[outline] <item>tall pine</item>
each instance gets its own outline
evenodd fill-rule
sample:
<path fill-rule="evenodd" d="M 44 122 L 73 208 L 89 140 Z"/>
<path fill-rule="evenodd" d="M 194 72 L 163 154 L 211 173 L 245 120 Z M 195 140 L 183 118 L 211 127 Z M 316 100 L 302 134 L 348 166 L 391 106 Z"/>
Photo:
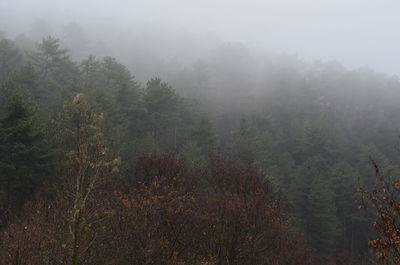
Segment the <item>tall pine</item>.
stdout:
<path fill-rule="evenodd" d="M 38 188 L 48 183 L 51 167 L 51 156 L 42 134 L 36 127 L 34 114 L 23 102 L 21 98 L 14 95 L 11 99 L 5 115 L 0 121 L 0 178 L 1 188 L 3 192 L 3 211 L 15 210 L 21 207 L 23 203 L 30 199 Z"/>

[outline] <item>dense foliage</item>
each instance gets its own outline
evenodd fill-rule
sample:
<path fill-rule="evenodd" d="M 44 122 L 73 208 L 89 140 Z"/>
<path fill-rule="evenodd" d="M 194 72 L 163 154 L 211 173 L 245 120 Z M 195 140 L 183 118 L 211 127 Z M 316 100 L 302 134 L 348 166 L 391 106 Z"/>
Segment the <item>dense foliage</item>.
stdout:
<path fill-rule="evenodd" d="M 284 63 L 271 60 L 262 68 L 242 46 L 227 45 L 215 50 L 211 57 L 195 62 L 193 66 L 167 75 L 170 83 L 153 77 L 142 85 L 132 75 L 128 68 L 111 57 L 98 58 L 92 55 L 79 61 L 73 61 L 71 55 L 56 38 L 46 37 L 39 42 L 34 50 L 24 50 L 30 42 L 23 38 L 0 40 L 0 179 L 1 241 L 0 260 L 6 264 L 133 264 L 311 264 L 315 262 L 345 264 L 368 264 L 369 254 L 367 243 L 373 233 L 371 224 L 374 216 L 357 210 L 357 186 L 373 189 L 377 179 L 370 177 L 372 158 L 390 175 L 400 172 L 394 165 L 400 162 L 397 152 L 400 84 L 397 78 L 390 78 L 367 69 L 348 71 L 336 63 L 302 64 L 295 60 Z M 151 153 L 172 153 L 176 155 L 148 155 Z"/>

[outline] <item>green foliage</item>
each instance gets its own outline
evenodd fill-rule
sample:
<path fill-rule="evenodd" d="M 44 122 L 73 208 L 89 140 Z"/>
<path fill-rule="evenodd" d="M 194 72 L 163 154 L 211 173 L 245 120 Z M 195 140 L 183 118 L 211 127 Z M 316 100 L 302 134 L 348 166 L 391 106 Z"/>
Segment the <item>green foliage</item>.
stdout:
<path fill-rule="evenodd" d="M 182 100 L 171 86 L 157 78 L 149 80 L 146 87 L 143 91 L 143 101 L 146 112 L 147 128 L 155 141 L 157 143 L 163 148 L 168 148 L 175 151 L 177 147 L 177 130 L 179 114 L 179 109 L 182 104 Z"/>
<path fill-rule="evenodd" d="M 111 149 L 128 163 L 143 153 L 165 151 L 175 152 L 183 157 L 189 170 L 209 170 L 206 165 L 211 154 L 224 153 L 232 156 L 243 164 L 252 164 L 282 192 L 283 197 L 287 199 L 298 229 L 303 229 L 314 246 L 322 253 L 346 250 L 352 254 L 365 252 L 365 242 L 371 231 L 369 216 L 364 216 L 355 211 L 354 200 L 359 199 L 354 194 L 359 182 L 365 187 L 371 188 L 376 184 L 370 164 L 372 160 L 379 164 L 386 175 L 398 175 L 400 158 L 394 146 L 398 139 L 399 123 L 400 82 L 365 69 L 349 71 L 334 63 L 318 63 L 306 66 L 292 59 L 277 65 L 270 60 L 265 71 L 251 68 L 251 58 L 245 48 L 233 45 L 217 50 L 210 60 L 200 60 L 189 70 L 179 71 L 179 76 L 171 72 L 167 76 L 170 84 L 158 78 L 151 79 L 143 85 L 139 84 L 127 67 L 111 57 L 97 58 L 92 55 L 80 62 L 70 60 L 70 52 L 54 37 L 43 38 L 34 51 L 19 50 L 16 46 L 27 48 L 34 42 L 26 36 L 20 35 L 13 41 L 5 39 L 0 40 L 0 114 L 2 118 L 0 132 L 0 166 L 4 183 L 10 180 L 9 186 L 1 184 L 0 196 L 3 209 L 11 206 L 8 197 L 22 194 L 12 207 L 19 208 L 48 177 L 49 149 L 57 148 L 58 162 L 63 161 L 66 151 L 76 148 L 75 114 L 62 112 L 65 106 L 73 113 L 70 102 L 76 94 L 85 93 L 85 104 L 79 105 L 84 113 L 95 112 L 104 118 L 101 128 Z M 66 27 L 67 40 L 79 53 L 71 54 L 72 58 L 81 58 L 86 51 L 84 34 L 75 24 Z M 22 160 L 26 165 L 15 169 L 17 162 Z M 181 95 L 188 95 L 195 98 L 182 98 Z M 29 55 L 24 59 L 23 52 Z"/>
<path fill-rule="evenodd" d="M 190 170 L 197 170 L 197 171 L 205 167 L 206 167 L 208 160 L 202 149 L 195 143 L 191 141 L 188 141 L 182 149 L 181 154 L 184 159 L 186 163 L 187 168 Z"/>
<path fill-rule="evenodd" d="M 132 156 L 135 149 L 136 140 L 135 138 L 137 134 L 143 126 L 140 125 L 144 110 L 143 109 L 139 92 L 139 87 L 125 66 L 117 62 L 114 58 L 106 57 L 100 61 L 90 55 L 88 59 L 83 61 L 80 67 L 81 68 L 82 82 L 81 81 L 82 90 L 90 97 L 88 99 L 96 112 L 104 113 L 107 118 L 104 125 L 104 130 L 112 139 L 111 144 L 117 152 L 124 157 Z"/>
<path fill-rule="evenodd" d="M 334 148 L 329 141 L 332 141 L 327 132 L 328 128 L 320 123 L 314 121 L 310 122 L 306 122 L 304 126 L 303 137 L 301 143 L 301 152 L 302 156 L 309 157 L 317 154 L 326 159 L 332 160 L 333 156 Z"/>
<path fill-rule="evenodd" d="M 69 61 L 68 49 L 60 49 L 59 39 L 54 38 L 49 36 L 50 37 L 42 38 L 42 42 L 37 45 L 37 51 L 31 52 L 30 57 L 32 63 L 38 70 L 39 74 L 45 78 L 51 77 L 53 78 L 57 76 L 66 63 L 67 64 Z"/>
<path fill-rule="evenodd" d="M 43 102 L 41 111 L 43 116 L 47 115 L 46 119 L 50 118 L 51 114 L 61 111 L 64 101 L 72 97 L 77 91 L 78 67 L 69 58 L 68 50 L 60 47 L 59 40 L 50 36 L 42 39 L 41 43 L 37 44 L 36 50 L 28 53 L 29 58 L 29 62 L 35 69 L 39 76 L 39 90 L 40 102 Z"/>
<path fill-rule="evenodd" d="M 19 50 L 16 46 L 11 40 L 5 39 L 0 37 L 0 83 L 7 79 L 7 78 L 13 70 L 16 70 L 22 63 L 22 56 Z"/>
<path fill-rule="evenodd" d="M 38 108 L 39 110 L 43 108 L 43 103 L 40 99 L 44 98 L 44 92 L 41 88 L 40 83 L 40 78 L 34 68 L 30 65 L 26 65 L 17 70 L 13 72 L 5 82 L 1 85 L 0 90 L 2 97 L 0 100 L 3 103 L 2 106 L 6 106 L 10 99 L 16 94 L 21 95 L 26 103 L 30 105 Z"/>
<path fill-rule="evenodd" d="M 335 208 L 333 193 L 328 181 L 328 177 L 326 173 L 327 165 L 321 157 L 316 156 L 307 160 L 299 167 L 297 176 L 292 185 L 292 189 L 291 193 L 295 214 L 299 223 L 299 227 L 303 228 L 309 236 L 312 243 L 319 251 L 325 253 L 334 252 L 338 233 L 338 221 L 336 215 L 336 206 Z"/>
<path fill-rule="evenodd" d="M 213 126 L 210 121 L 210 120 L 206 118 L 202 118 L 200 121 L 199 126 L 194 129 L 192 133 L 191 138 L 197 145 L 201 150 L 203 154 L 208 155 L 212 154 L 215 150 L 216 144 L 215 135 L 213 131 Z"/>
<path fill-rule="evenodd" d="M 276 158 L 275 156 L 272 164 L 268 169 L 267 173 L 267 177 L 272 179 L 272 182 L 278 185 L 278 187 L 287 192 L 288 192 L 292 184 L 293 179 L 296 175 L 295 161 L 290 153 L 286 152 L 279 154 Z"/>
<path fill-rule="evenodd" d="M 319 251 L 327 253 L 335 253 L 336 241 L 338 234 L 338 221 L 336 215 L 336 208 L 333 202 L 333 194 L 329 187 L 328 183 L 316 177 L 311 184 L 309 201 L 310 212 L 309 221 L 307 225 L 309 234 L 311 238 L 312 243 Z"/>
<path fill-rule="evenodd" d="M 260 147 L 260 141 L 255 131 L 251 126 L 248 120 L 243 116 L 240 121 L 239 129 L 237 132 L 237 139 L 233 146 L 234 150 L 233 151 L 235 155 L 240 161 L 249 162 L 253 162 L 259 157 Z"/>
<path fill-rule="evenodd" d="M 32 198 L 35 191 L 39 188 L 46 188 L 44 184 L 49 188 L 52 184 L 51 174 L 52 164 L 51 154 L 42 133 L 37 129 L 33 112 L 25 105 L 20 97 L 15 96 L 10 100 L 6 115 L 1 119 L 0 126 L 0 172 L 2 189 L 7 193 L 5 205 L 10 209 L 17 209 L 21 207 L 23 203 Z"/>

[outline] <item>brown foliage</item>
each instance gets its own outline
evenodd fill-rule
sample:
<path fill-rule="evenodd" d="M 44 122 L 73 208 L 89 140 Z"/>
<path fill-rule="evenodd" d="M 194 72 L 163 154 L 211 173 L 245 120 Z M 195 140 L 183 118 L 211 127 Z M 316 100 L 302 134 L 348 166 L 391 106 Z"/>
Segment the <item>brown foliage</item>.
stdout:
<path fill-rule="evenodd" d="M 399 218 L 400 214 L 400 199 L 399 195 L 400 185 L 400 181 L 395 181 L 392 176 L 386 177 L 382 174 L 378 165 L 374 163 L 375 175 L 378 181 L 378 184 L 376 188 L 372 190 L 368 190 L 360 189 L 361 192 L 368 200 L 376 212 L 376 220 L 373 224 L 373 226 L 379 235 L 378 237 L 370 240 L 368 244 L 370 248 L 375 254 L 379 261 L 383 261 L 390 262 L 394 264 L 400 264 L 400 222 Z"/>
<path fill-rule="evenodd" d="M 204 242 L 205 253 L 212 256 L 216 264 L 312 264 L 311 252 L 305 245 L 292 245 L 300 242 L 296 235 L 290 235 L 288 231 L 290 226 L 285 215 L 278 197 L 272 190 L 268 182 L 251 166 L 242 167 L 233 161 L 225 160 L 220 157 L 215 157 L 212 161 L 210 167 L 209 185 L 212 190 L 207 196 L 197 219 L 202 223 L 202 237 L 198 242 Z"/>
<path fill-rule="evenodd" d="M 154 178 L 161 177 L 168 179 L 179 178 L 182 180 L 183 176 L 185 173 L 185 169 L 183 160 L 178 159 L 174 154 L 170 153 L 163 154 L 145 154 L 138 158 L 134 166 L 132 167 L 135 175 L 135 178 L 140 181 L 146 183 L 151 182 Z"/>
<path fill-rule="evenodd" d="M 85 209 L 86 225 L 80 230 L 79 257 L 79 264 L 193 264 L 288 265 L 300 265 L 313 264 L 312 253 L 301 235 L 289 232 L 290 227 L 278 196 L 274 193 L 265 179 L 252 166 L 242 167 L 234 162 L 215 157 L 210 164 L 210 174 L 204 177 L 208 183 L 207 189 L 187 185 L 187 180 L 191 178 L 183 166 L 183 162 L 171 154 L 141 156 L 132 168 L 135 178 L 128 178 L 123 176 L 104 179 L 91 194 L 91 199 Z M 60 196 L 51 203 L 40 200 L 27 206 L 23 218 L 14 221 L 3 233 L 0 242 L 0 264 L 71 264 L 71 248 L 73 244 L 70 234 L 70 220 L 68 216 L 71 203 L 66 197 Z"/>

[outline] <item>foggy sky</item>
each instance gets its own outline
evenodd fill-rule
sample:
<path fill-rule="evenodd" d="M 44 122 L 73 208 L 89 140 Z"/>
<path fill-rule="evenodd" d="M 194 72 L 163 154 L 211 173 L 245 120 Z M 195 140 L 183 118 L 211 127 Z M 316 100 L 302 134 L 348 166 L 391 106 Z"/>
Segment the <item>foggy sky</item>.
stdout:
<path fill-rule="evenodd" d="M 396 0 L 142 0 L 36 0 L 0 0 L 0 29 L 22 30 L 34 20 L 40 18 L 48 21 L 54 25 L 61 25 L 73 21 L 80 23 L 92 22 L 98 19 L 109 19 L 123 25 L 152 25 L 172 29 L 185 30 L 200 34 L 212 34 L 225 41 L 239 41 L 251 46 L 260 47 L 273 52 L 296 54 L 301 58 L 311 61 L 320 59 L 325 60 L 337 60 L 347 67 L 352 68 L 368 66 L 380 72 L 400 75 L 400 35 L 398 27 L 400 23 L 400 2 Z"/>

